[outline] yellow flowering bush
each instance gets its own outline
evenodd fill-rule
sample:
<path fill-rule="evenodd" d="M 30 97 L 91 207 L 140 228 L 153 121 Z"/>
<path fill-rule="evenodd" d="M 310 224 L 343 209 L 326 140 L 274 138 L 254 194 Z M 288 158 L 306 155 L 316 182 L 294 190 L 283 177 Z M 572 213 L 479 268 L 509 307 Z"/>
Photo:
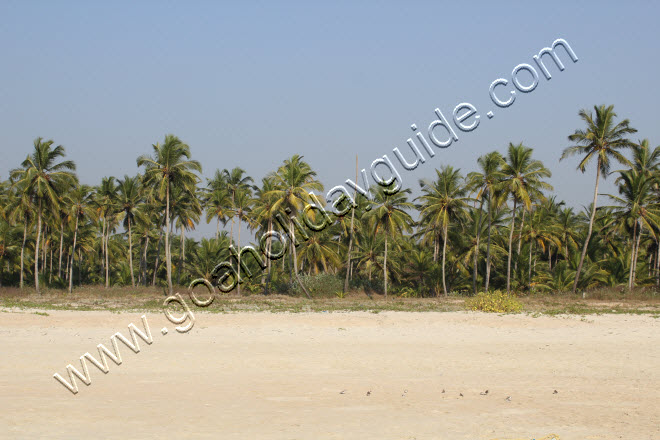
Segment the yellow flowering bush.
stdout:
<path fill-rule="evenodd" d="M 522 303 L 513 295 L 508 294 L 499 290 L 491 292 L 481 292 L 474 297 L 467 300 L 466 303 L 470 310 L 497 313 L 514 313 L 522 311 Z"/>

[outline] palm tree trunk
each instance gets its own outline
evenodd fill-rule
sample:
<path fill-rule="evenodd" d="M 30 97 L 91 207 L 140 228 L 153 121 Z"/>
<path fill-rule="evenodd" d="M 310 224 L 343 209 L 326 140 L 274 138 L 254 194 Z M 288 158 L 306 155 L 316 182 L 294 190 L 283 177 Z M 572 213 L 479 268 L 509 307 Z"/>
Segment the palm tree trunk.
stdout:
<path fill-rule="evenodd" d="M 267 271 L 268 271 L 265 291 L 266 295 L 270 293 L 269 288 L 270 290 L 271 274 L 272 262 L 270 257 L 272 249 L 272 238 L 270 234 L 267 240 L 267 244 L 268 254 L 269 258 L 267 258 Z M 268 231 L 272 231 L 272 217 L 269 217 L 268 222 Z"/>
<path fill-rule="evenodd" d="M 600 173 L 601 161 L 599 156 L 597 163 L 597 169 L 596 178 L 592 208 L 588 230 L 578 266 L 575 279 L 573 286 L 572 292 L 575 293 L 577 289 L 577 287 L 583 264 L 586 254 L 591 235 L 593 229 L 593 225 L 595 217 Z M 583 291 L 583 298 L 586 298 L 586 293 Z"/>
<path fill-rule="evenodd" d="M 632 233 L 631 244 L 631 249 L 629 269 L 628 289 L 629 291 L 632 289 L 633 281 L 634 266 L 635 254 L 636 245 L 637 225 L 637 221 L 635 221 Z"/>
<path fill-rule="evenodd" d="M 72 294 L 73 276 L 73 266 L 74 268 L 73 260 L 75 253 L 76 244 L 77 240 L 78 224 L 78 216 L 76 212 L 76 222 L 75 226 L 74 233 L 73 245 L 71 255 L 71 262 L 69 270 L 70 270 L 69 275 L 69 281 L 68 292 Z"/>
<path fill-rule="evenodd" d="M 530 244 L 529 256 L 529 260 L 528 265 L 529 263 L 528 274 L 528 283 L 531 287 L 532 273 L 532 254 L 534 242 L 532 241 Z"/>
<path fill-rule="evenodd" d="M 656 245 L 657 249 L 655 261 L 655 271 L 656 283 L 656 287 L 660 286 L 660 244 L 656 240 Z"/>
<path fill-rule="evenodd" d="M 448 236 L 448 228 L 446 224 L 443 228 L 443 238 L 442 261 L 442 280 L 444 296 L 447 297 L 448 295 L 446 284 L 445 268 L 446 264 L 446 248 Z"/>
<path fill-rule="evenodd" d="M 101 272 L 101 276 L 103 276 L 105 271 L 105 254 L 106 250 L 105 243 L 105 238 L 106 220 L 104 215 L 102 218 L 102 240 L 101 245 L 102 243 Z"/>
<path fill-rule="evenodd" d="M 109 288 L 109 240 L 110 226 L 108 222 L 106 229 L 105 248 L 105 289 Z"/>
<path fill-rule="evenodd" d="M 632 276 L 632 287 L 634 287 L 636 283 L 637 264 L 639 255 L 639 252 L 641 237 L 643 230 L 642 224 L 640 222 L 635 249 L 635 254 L 633 271 Z"/>
<path fill-rule="evenodd" d="M 21 250 L 20 267 L 20 289 L 22 290 L 24 286 L 24 253 L 27 235 L 27 219 L 26 217 L 24 224 L 24 230 Z"/>
<path fill-rule="evenodd" d="M 511 269 L 512 253 L 513 235 L 515 227 L 515 220 L 517 205 L 517 201 L 514 196 L 514 201 L 511 221 L 509 242 L 508 245 L 508 253 L 507 276 L 507 293 L 510 293 Z"/>
<path fill-rule="evenodd" d="M 516 275 L 518 266 L 518 262 L 521 251 L 522 238 L 525 219 L 526 211 L 524 206 L 523 204 L 522 213 L 520 231 L 517 246 L 516 258 L 514 261 L 514 276 Z"/>
<path fill-rule="evenodd" d="M 241 293 L 241 284 L 240 280 L 241 280 L 240 274 L 241 270 L 241 249 L 240 245 L 241 225 L 241 219 L 239 215 L 238 217 L 238 240 L 237 244 L 238 248 L 238 254 L 237 261 L 238 265 L 237 269 L 238 279 L 239 280 L 237 284 L 237 293 L 240 297 Z"/>
<path fill-rule="evenodd" d="M 387 233 L 385 233 L 385 241 L 384 262 L 383 268 L 384 278 L 384 292 L 385 298 L 387 298 L 388 292 L 388 287 L 387 266 L 387 256 L 388 246 Z"/>
<path fill-rule="evenodd" d="M 181 272 L 184 264 L 185 256 L 185 229 L 183 225 L 181 227 L 181 237 L 180 242 L 181 248 L 178 268 L 177 269 L 177 285 L 181 286 Z"/>
<path fill-rule="evenodd" d="M 173 290 L 172 286 L 171 269 L 170 247 L 169 244 L 170 220 L 170 183 L 168 179 L 166 190 L 166 225 L 165 240 L 166 262 L 167 280 L 168 288 L 168 292 L 171 296 Z"/>
<path fill-rule="evenodd" d="M 35 259 L 34 263 L 35 267 L 34 269 L 35 283 L 35 287 L 38 294 L 40 292 L 39 287 L 39 250 L 41 235 L 42 211 L 42 202 L 39 198 L 38 211 L 37 236 L 35 247 Z"/>
<path fill-rule="evenodd" d="M 299 276 L 297 268 L 297 258 L 295 242 L 295 233 L 293 221 L 290 218 L 290 235 L 293 263 L 293 273 L 296 279 L 308 298 L 311 299 L 311 296 L 307 289 L 302 282 Z M 239 262 L 239 271 L 240 269 L 240 260 Z M 240 229 L 239 232 L 240 235 Z"/>
<path fill-rule="evenodd" d="M 61 230 L 60 239 L 59 255 L 58 274 L 58 278 L 61 278 L 62 259 L 63 251 L 64 226 L 63 221 L 61 219 L 60 226 L 60 232 Z"/>
<path fill-rule="evenodd" d="M 219 228 L 220 218 L 218 215 L 217 220 L 216 228 L 215 239 L 217 240 L 219 237 Z"/>
<path fill-rule="evenodd" d="M 489 286 L 490 275 L 491 267 L 491 237 L 492 215 L 492 203 L 491 196 L 489 193 L 488 214 L 487 242 L 487 256 L 486 273 L 485 288 L 485 292 L 488 292 Z"/>
<path fill-rule="evenodd" d="M 129 215 L 127 218 L 128 223 L 129 253 L 129 262 L 131 278 L 132 287 L 135 287 L 135 281 L 133 264 L 132 245 L 132 239 L 131 220 Z"/>
<path fill-rule="evenodd" d="M 473 265 L 473 292 L 476 296 L 477 292 L 477 284 L 478 268 L 477 270 L 478 263 L 479 243 L 480 245 L 481 220 L 483 208 L 484 201 L 483 196 L 479 208 L 479 213 L 476 226 L 477 229 L 476 234 L 476 246 L 474 254 Z"/>
<path fill-rule="evenodd" d="M 347 253 L 346 272 L 346 276 L 344 282 L 343 294 L 347 292 L 349 284 L 350 269 L 351 261 L 351 255 L 353 243 L 353 239 L 354 231 L 353 233 L 354 221 L 354 217 L 355 209 L 353 208 L 351 216 L 350 230 L 349 235 L 349 243 Z"/>

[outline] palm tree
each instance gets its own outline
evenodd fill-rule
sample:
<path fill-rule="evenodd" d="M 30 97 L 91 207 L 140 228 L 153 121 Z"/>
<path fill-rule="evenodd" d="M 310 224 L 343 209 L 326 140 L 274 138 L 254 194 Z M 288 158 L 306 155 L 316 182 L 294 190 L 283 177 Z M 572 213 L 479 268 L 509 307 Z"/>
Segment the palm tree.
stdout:
<path fill-rule="evenodd" d="M 365 217 L 370 223 L 375 234 L 381 232 L 384 237 L 384 259 L 383 264 L 384 290 L 385 298 L 387 298 L 388 292 L 388 276 L 387 267 L 388 237 L 393 237 L 404 232 L 409 232 L 412 230 L 413 220 L 409 213 L 404 210 L 409 209 L 414 209 L 414 205 L 408 201 L 407 194 L 411 193 L 410 189 L 401 190 L 393 194 L 381 186 L 376 187 L 378 188 L 373 188 L 374 198 L 370 202 L 371 209 L 365 213 Z"/>
<path fill-rule="evenodd" d="M 637 130 L 629 126 L 629 120 L 625 119 L 617 124 L 613 123 L 616 116 L 613 106 L 594 106 L 595 118 L 593 114 L 585 109 L 580 110 L 579 116 L 586 124 L 586 128 L 577 130 L 572 134 L 568 136 L 569 140 L 575 144 L 564 149 L 560 161 L 570 156 L 579 154 L 584 156 L 578 165 L 577 169 L 584 173 L 589 162 L 595 157 L 597 158 L 596 171 L 596 177 L 592 207 L 588 230 L 584 243 L 572 291 L 576 292 L 583 264 L 592 232 L 597 203 L 598 188 L 600 175 L 605 179 L 609 173 L 612 161 L 616 161 L 628 166 L 629 162 L 619 150 L 632 147 L 632 142 L 626 136 L 636 132 Z"/>
<path fill-rule="evenodd" d="M 176 226 L 180 231 L 180 253 L 179 262 L 177 266 L 177 284 L 181 285 L 181 272 L 185 265 L 185 255 L 186 247 L 185 230 L 194 230 L 195 226 L 198 222 L 202 213 L 202 209 L 197 192 L 189 192 L 178 187 L 174 187 L 171 196 L 172 201 L 171 206 L 172 218 L 176 220 Z"/>
<path fill-rule="evenodd" d="M 71 217 L 75 218 L 74 224 L 75 222 L 73 241 L 70 257 L 69 276 L 69 280 L 68 292 L 72 293 L 74 258 L 76 249 L 78 234 L 80 220 L 84 220 L 86 218 L 90 218 L 93 214 L 93 206 L 94 195 L 91 187 L 86 185 L 77 185 L 74 189 L 70 191 L 67 197 L 69 208 L 69 213 Z"/>
<path fill-rule="evenodd" d="M 428 228 L 442 230 L 443 241 L 442 258 L 442 281 L 444 296 L 448 295 L 446 283 L 446 251 L 449 226 L 454 221 L 464 220 L 470 198 L 466 196 L 467 192 L 467 187 L 463 185 L 463 178 L 459 170 L 449 166 L 443 166 L 441 170 L 436 170 L 437 180 L 431 182 L 424 180 L 419 181 L 423 194 L 417 199 L 423 202 L 420 207 L 420 221 Z"/>
<path fill-rule="evenodd" d="M 9 202 L 6 208 L 6 212 L 11 223 L 18 224 L 23 223 L 23 233 L 21 249 L 20 264 L 20 280 L 19 285 L 22 290 L 24 286 L 24 272 L 25 250 L 28 234 L 28 230 L 31 229 L 35 211 L 32 195 L 20 185 L 16 185 L 13 189 L 13 192 L 9 198 Z"/>
<path fill-rule="evenodd" d="M 237 264 L 237 275 L 239 280 L 240 280 L 241 266 L 241 224 L 242 220 L 246 220 L 249 227 L 254 224 L 250 216 L 254 202 L 252 197 L 250 188 L 243 187 L 238 189 L 234 194 L 231 210 L 234 215 L 232 216 L 238 219 L 238 238 L 237 245 L 238 249 Z M 241 290 L 241 283 L 237 283 L 237 292 L 240 296 Z"/>
<path fill-rule="evenodd" d="M 118 211 L 116 202 L 117 201 L 118 188 L 114 176 L 103 177 L 99 186 L 96 191 L 96 194 L 99 216 L 102 222 L 102 244 L 103 266 L 105 270 L 105 288 L 109 287 L 110 280 L 109 257 L 108 244 L 111 230 L 116 226 L 114 218 Z"/>
<path fill-rule="evenodd" d="M 11 176 L 16 185 L 24 191 L 37 203 L 37 233 L 34 263 L 35 288 L 39 293 L 39 249 L 42 229 L 43 211 L 46 206 L 56 209 L 59 205 L 59 199 L 58 194 L 66 184 L 70 184 L 76 181 L 76 176 L 70 171 L 75 171 L 75 162 L 67 160 L 58 163 L 57 159 L 65 156 L 65 148 L 59 145 L 52 149 L 54 142 L 51 140 L 45 141 L 40 137 L 34 141 L 34 151 L 21 164 L 22 168 L 12 170 Z"/>
<path fill-rule="evenodd" d="M 274 173 L 269 176 L 273 181 L 275 189 L 264 194 L 269 197 L 274 197 L 273 212 L 285 211 L 289 220 L 289 229 L 288 233 L 293 264 L 293 274 L 296 278 L 308 297 L 312 298 L 307 290 L 298 277 L 298 273 L 295 232 L 293 219 L 303 210 L 305 205 L 310 199 L 309 193 L 313 191 L 323 191 L 323 185 L 316 178 L 316 172 L 312 170 L 309 164 L 303 160 L 303 156 L 295 155 L 284 161 L 283 165 Z"/>
<path fill-rule="evenodd" d="M 254 180 L 248 176 L 244 176 L 245 170 L 239 167 L 236 167 L 231 170 L 223 169 L 221 176 L 216 173 L 214 180 L 214 189 L 218 188 L 221 183 L 226 188 L 227 188 L 231 197 L 231 201 L 233 205 L 237 192 L 253 187 L 250 185 Z M 232 215 L 232 224 L 230 234 L 231 239 L 233 240 L 233 235 L 234 219 Z"/>
<path fill-rule="evenodd" d="M 473 172 L 469 174 L 467 178 L 469 183 L 470 189 L 477 192 L 476 197 L 480 202 L 479 215 L 476 225 L 480 224 L 484 200 L 488 200 L 488 220 L 487 235 L 486 264 L 485 291 L 488 291 L 489 287 L 491 262 L 491 240 L 492 214 L 496 197 L 496 187 L 502 177 L 501 168 L 504 162 L 502 155 L 498 151 L 494 151 L 478 158 L 477 162 L 480 168 L 480 172 Z M 477 292 L 476 284 L 477 276 L 477 269 L 478 253 L 481 229 L 477 228 L 476 250 L 473 257 L 473 288 L 475 295 Z"/>
<path fill-rule="evenodd" d="M 517 204 L 521 203 L 524 209 L 531 210 L 532 198 L 542 198 L 541 189 L 552 190 L 552 186 L 541 179 L 545 177 L 551 177 L 551 173 L 540 161 L 532 159 L 533 149 L 526 147 L 521 143 L 517 145 L 510 143 L 507 154 L 506 160 L 502 167 L 502 180 L 498 187 L 512 196 L 513 202 L 508 248 L 507 279 L 507 293 L 510 293 L 511 269 L 513 236 L 515 227 L 515 219 L 517 212 Z"/>
<path fill-rule="evenodd" d="M 165 222 L 165 239 L 166 261 L 168 292 L 172 294 L 172 270 L 169 238 L 170 230 L 170 195 L 173 184 L 192 192 L 199 180 L 198 176 L 193 172 L 201 172 L 201 164 L 195 160 L 191 160 L 190 148 L 177 137 L 171 134 L 165 136 L 164 143 L 152 145 L 153 151 L 153 156 L 142 155 L 137 160 L 138 167 L 145 167 L 144 179 L 146 184 L 156 189 L 158 196 L 166 201 Z"/>
<path fill-rule="evenodd" d="M 660 206 L 653 195 L 651 189 L 658 181 L 653 177 L 648 177 L 634 169 L 620 171 L 619 183 L 619 193 L 622 197 L 607 195 L 620 204 L 615 210 L 615 219 L 623 228 L 631 231 L 631 251 L 628 290 L 632 289 L 635 285 L 636 269 L 642 232 L 645 228 L 655 238 L 655 232 L 660 226 Z"/>
<path fill-rule="evenodd" d="M 128 263 L 130 270 L 132 288 L 135 287 L 135 281 L 133 261 L 132 231 L 132 227 L 135 223 L 135 216 L 142 216 L 139 207 L 143 200 L 140 185 L 140 176 L 130 177 L 126 174 L 123 180 L 118 180 L 117 202 L 119 209 L 124 215 L 124 226 L 127 232 L 129 244 L 128 251 Z"/>

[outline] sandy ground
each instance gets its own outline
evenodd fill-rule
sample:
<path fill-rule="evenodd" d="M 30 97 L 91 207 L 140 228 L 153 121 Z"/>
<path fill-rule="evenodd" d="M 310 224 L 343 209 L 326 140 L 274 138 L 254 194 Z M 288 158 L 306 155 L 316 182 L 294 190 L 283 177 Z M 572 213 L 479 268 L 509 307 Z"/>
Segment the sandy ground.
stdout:
<path fill-rule="evenodd" d="M 91 386 L 78 382 L 81 391 L 75 396 L 52 377 L 57 371 L 68 380 L 65 366 L 70 363 L 81 370 L 79 357 L 87 351 L 98 358 L 97 343 L 111 347 L 110 336 L 119 330 L 126 335 L 129 322 L 142 329 L 139 313 L 73 312 L 49 311 L 49 317 L 18 310 L 0 314 L 0 351 L 2 358 L 0 380 L 0 437 L 20 439 L 128 438 L 263 439 L 538 439 L 555 432 L 562 439 L 660 439 L 660 319 L 644 316 L 613 315 L 565 318 L 518 315 L 502 316 L 473 313 L 345 313 L 279 314 L 261 313 L 215 314 L 197 313 L 194 329 L 181 335 L 162 314 L 147 314 L 154 342 L 150 346 L 141 341 L 137 355 L 119 342 L 123 363 L 118 366 L 108 360 L 110 372 L 105 375 L 88 362 Z"/>

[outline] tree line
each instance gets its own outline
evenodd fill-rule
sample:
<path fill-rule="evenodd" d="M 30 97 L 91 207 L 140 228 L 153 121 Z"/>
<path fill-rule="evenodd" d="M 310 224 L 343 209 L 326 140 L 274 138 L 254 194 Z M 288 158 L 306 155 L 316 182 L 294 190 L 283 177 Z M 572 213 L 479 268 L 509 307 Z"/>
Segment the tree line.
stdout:
<path fill-rule="evenodd" d="M 476 170 L 466 174 L 450 165 L 442 166 L 431 179 L 419 180 L 420 196 L 413 199 L 409 188 L 393 192 L 379 186 L 372 188 L 373 198 L 356 197 L 353 207 L 322 230 L 305 232 L 297 220 L 308 214 L 303 207 L 313 202 L 308 193 L 324 191 L 317 175 L 303 157 L 295 154 L 257 183 L 240 168 L 218 170 L 203 182 L 201 164 L 192 158 L 191 147 L 172 134 L 137 159 L 138 176 L 103 177 L 97 187 L 80 183 L 75 173 L 77 167 L 53 141 L 37 138 L 28 157 L 0 185 L 0 285 L 43 287 L 69 289 L 82 285 L 163 286 L 171 293 L 174 285 L 185 285 L 195 278 L 218 279 L 214 269 L 221 261 L 232 261 L 230 246 L 261 245 L 258 238 L 268 231 L 279 230 L 290 235 L 289 241 L 267 239 L 266 250 L 283 255 L 279 260 L 266 259 L 264 271 L 253 257 L 235 263 L 239 278 L 242 267 L 253 275 L 237 285 L 238 291 L 290 293 L 296 280 L 303 286 L 314 277 L 343 291 L 353 288 L 409 296 L 435 296 L 452 292 L 476 293 L 487 290 L 573 292 L 608 286 L 658 286 L 660 282 L 660 147 L 650 148 L 648 140 L 634 141 L 629 137 L 637 132 L 627 119 L 619 120 L 611 105 L 578 112 L 582 126 L 567 137 L 571 145 L 562 151 L 561 161 L 577 155 L 579 171 L 596 168 L 593 201 L 579 213 L 551 194 L 550 172 L 527 145 L 510 143 L 503 152 L 493 151 L 478 158 Z M 198 241 L 186 235 L 202 222 L 215 223 L 215 235 Z M 598 194 L 601 180 L 613 176 L 619 194 Z M 288 219 L 289 228 L 278 227 L 277 217 Z M 254 237 L 240 237 L 245 226 Z"/>

